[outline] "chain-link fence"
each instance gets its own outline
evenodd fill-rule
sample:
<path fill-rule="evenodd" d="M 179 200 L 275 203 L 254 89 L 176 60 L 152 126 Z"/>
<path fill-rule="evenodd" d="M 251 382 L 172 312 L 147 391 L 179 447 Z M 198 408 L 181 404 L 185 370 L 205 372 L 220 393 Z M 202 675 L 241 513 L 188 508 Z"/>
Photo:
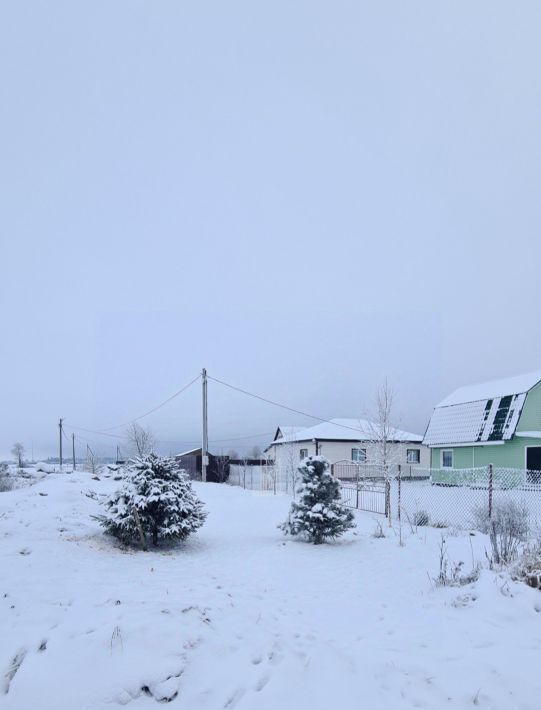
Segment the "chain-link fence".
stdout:
<path fill-rule="evenodd" d="M 266 463 L 255 465 L 240 463 L 242 464 L 230 464 L 228 484 L 241 487 L 245 489 L 264 493 L 294 495 L 296 481 L 299 474 L 296 469 L 271 463 L 267 464 Z"/>
<path fill-rule="evenodd" d="M 343 461 L 332 465 L 333 475 L 340 480 L 342 499 L 345 505 L 360 510 L 387 516 L 390 521 L 397 521 L 414 526 L 424 525 L 473 529 L 480 515 L 490 518 L 499 507 L 513 503 L 527 516 L 530 530 L 534 533 L 541 530 L 541 472 L 507 468 L 486 467 L 463 469 L 426 469 L 418 466 L 382 465 Z M 298 472 L 289 467 L 270 464 L 255 466 L 230 465 L 229 484 L 268 494 L 284 494 L 294 496 Z"/>
<path fill-rule="evenodd" d="M 425 469 L 426 478 L 415 481 L 410 481 L 398 475 L 393 478 L 391 486 L 391 509 L 393 518 L 417 524 L 420 520 L 423 524 L 445 527 L 452 526 L 464 529 L 473 528 L 480 516 L 492 517 L 497 509 L 513 503 L 528 518 L 529 528 L 533 533 L 541 529 L 541 484 L 538 472 L 516 469 L 487 466 L 480 468 L 458 469 Z"/>

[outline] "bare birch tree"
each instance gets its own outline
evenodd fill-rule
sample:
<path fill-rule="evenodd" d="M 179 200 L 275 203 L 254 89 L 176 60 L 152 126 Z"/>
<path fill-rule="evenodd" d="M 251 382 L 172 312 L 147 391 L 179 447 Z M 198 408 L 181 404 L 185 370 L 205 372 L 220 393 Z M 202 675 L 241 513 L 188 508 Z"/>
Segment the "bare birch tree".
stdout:
<path fill-rule="evenodd" d="M 87 454 L 85 464 L 85 470 L 89 473 L 94 477 L 98 477 L 101 471 L 101 464 L 99 459 L 93 451 L 88 447 L 87 450 Z"/>
<path fill-rule="evenodd" d="M 125 435 L 131 448 L 138 457 L 143 457 L 152 452 L 155 446 L 155 440 L 152 432 L 149 427 L 144 427 L 133 421 L 128 427 Z"/>
<path fill-rule="evenodd" d="M 17 462 L 18 468 L 22 470 L 23 464 L 23 460 L 25 449 L 22 443 L 16 442 L 13 446 L 11 450 L 12 455 L 13 455 Z"/>
<path fill-rule="evenodd" d="M 295 441 L 288 441 L 282 445 L 282 459 L 281 464 L 283 464 L 286 481 L 286 492 L 291 492 L 295 499 L 295 488 L 298 475 L 299 458 L 298 449 Z"/>
<path fill-rule="evenodd" d="M 381 386 L 377 390 L 374 403 L 374 411 L 369 422 L 369 438 L 375 449 L 374 463 L 387 469 L 388 465 L 392 463 L 396 460 L 396 452 L 392 446 L 397 438 L 397 428 L 392 424 L 393 412 L 394 391 L 386 378 Z"/>
<path fill-rule="evenodd" d="M 241 474 L 239 474 L 239 485 L 242 485 L 243 488 L 246 488 L 246 476 L 248 465 L 248 458 L 245 453 L 241 458 Z M 242 482 L 241 479 L 241 475 L 242 477 Z"/>

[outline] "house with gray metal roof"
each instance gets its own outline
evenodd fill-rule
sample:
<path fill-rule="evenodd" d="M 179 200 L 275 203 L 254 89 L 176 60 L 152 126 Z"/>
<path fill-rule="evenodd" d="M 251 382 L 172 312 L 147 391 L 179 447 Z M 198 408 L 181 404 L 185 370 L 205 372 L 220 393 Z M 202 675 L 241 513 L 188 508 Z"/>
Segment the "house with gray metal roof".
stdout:
<path fill-rule="evenodd" d="M 435 408 L 422 442 L 431 449 L 431 467 L 439 469 L 468 468 L 492 465 L 500 467 L 541 471 L 541 370 L 531 373 L 459 388 L 439 403 Z"/>

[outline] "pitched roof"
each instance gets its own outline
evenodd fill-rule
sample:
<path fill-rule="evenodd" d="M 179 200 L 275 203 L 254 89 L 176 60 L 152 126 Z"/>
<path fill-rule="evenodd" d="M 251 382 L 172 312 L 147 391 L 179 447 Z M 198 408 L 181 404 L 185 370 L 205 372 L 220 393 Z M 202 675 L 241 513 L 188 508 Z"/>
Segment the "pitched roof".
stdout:
<path fill-rule="evenodd" d="M 502 379 L 466 386 L 459 388 L 453 392 L 438 404 L 435 406 L 442 407 L 488 399 L 492 398 L 525 393 L 541 381 L 541 370 L 534 372 Z"/>
<path fill-rule="evenodd" d="M 378 425 L 367 420 L 348 418 L 335 418 L 328 422 L 324 422 L 302 429 L 294 427 L 279 427 L 282 437 L 274 440 L 271 444 L 278 444 L 297 441 L 308 441 L 314 439 L 344 441 L 354 441 L 373 440 L 377 437 Z M 423 440 L 421 435 L 397 429 L 393 429 L 392 437 L 393 441 L 415 442 L 419 443 Z M 286 435 L 283 431 L 287 429 L 293 430 Z"/>
<path fill-rule="evenodd" d="M 452 393 L 437 405 L 430 420 L 423 442 L 429 446 L 503 441 L 511 439 L 515 432 L 528 391 L 541 381 L 541 371 L 460 388 Z"/>
<path fill-rule="evenodd" d="M 275 436 L 275 440 L 282 439 L 285 437 L 291 436 L 304 429 L 306 427 L 298 426 L 284 426 L 280 425 L 277 429 Z"/>
<path fill-rule="evenodd" d="M 184 456 L 193 455 L 197 455 L 202 453 L 202 449 L 203 448 L 200 447 L 192 449 L 176 454 L 176 458 L 179 458 Z"/>

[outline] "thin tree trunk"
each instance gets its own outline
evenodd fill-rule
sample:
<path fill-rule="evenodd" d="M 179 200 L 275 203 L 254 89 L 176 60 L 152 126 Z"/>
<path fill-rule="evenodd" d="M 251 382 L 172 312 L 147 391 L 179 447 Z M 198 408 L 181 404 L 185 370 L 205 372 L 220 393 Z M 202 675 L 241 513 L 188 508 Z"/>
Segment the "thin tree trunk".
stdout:
<path fill-rule="evenodd" d="M 138 512 L 136 507 L 133 508 L 133 513 L 137 528 L 139 533 L 142 550 L 147 552 L 148 548 L 146 538 L 143 530 Z"/>

